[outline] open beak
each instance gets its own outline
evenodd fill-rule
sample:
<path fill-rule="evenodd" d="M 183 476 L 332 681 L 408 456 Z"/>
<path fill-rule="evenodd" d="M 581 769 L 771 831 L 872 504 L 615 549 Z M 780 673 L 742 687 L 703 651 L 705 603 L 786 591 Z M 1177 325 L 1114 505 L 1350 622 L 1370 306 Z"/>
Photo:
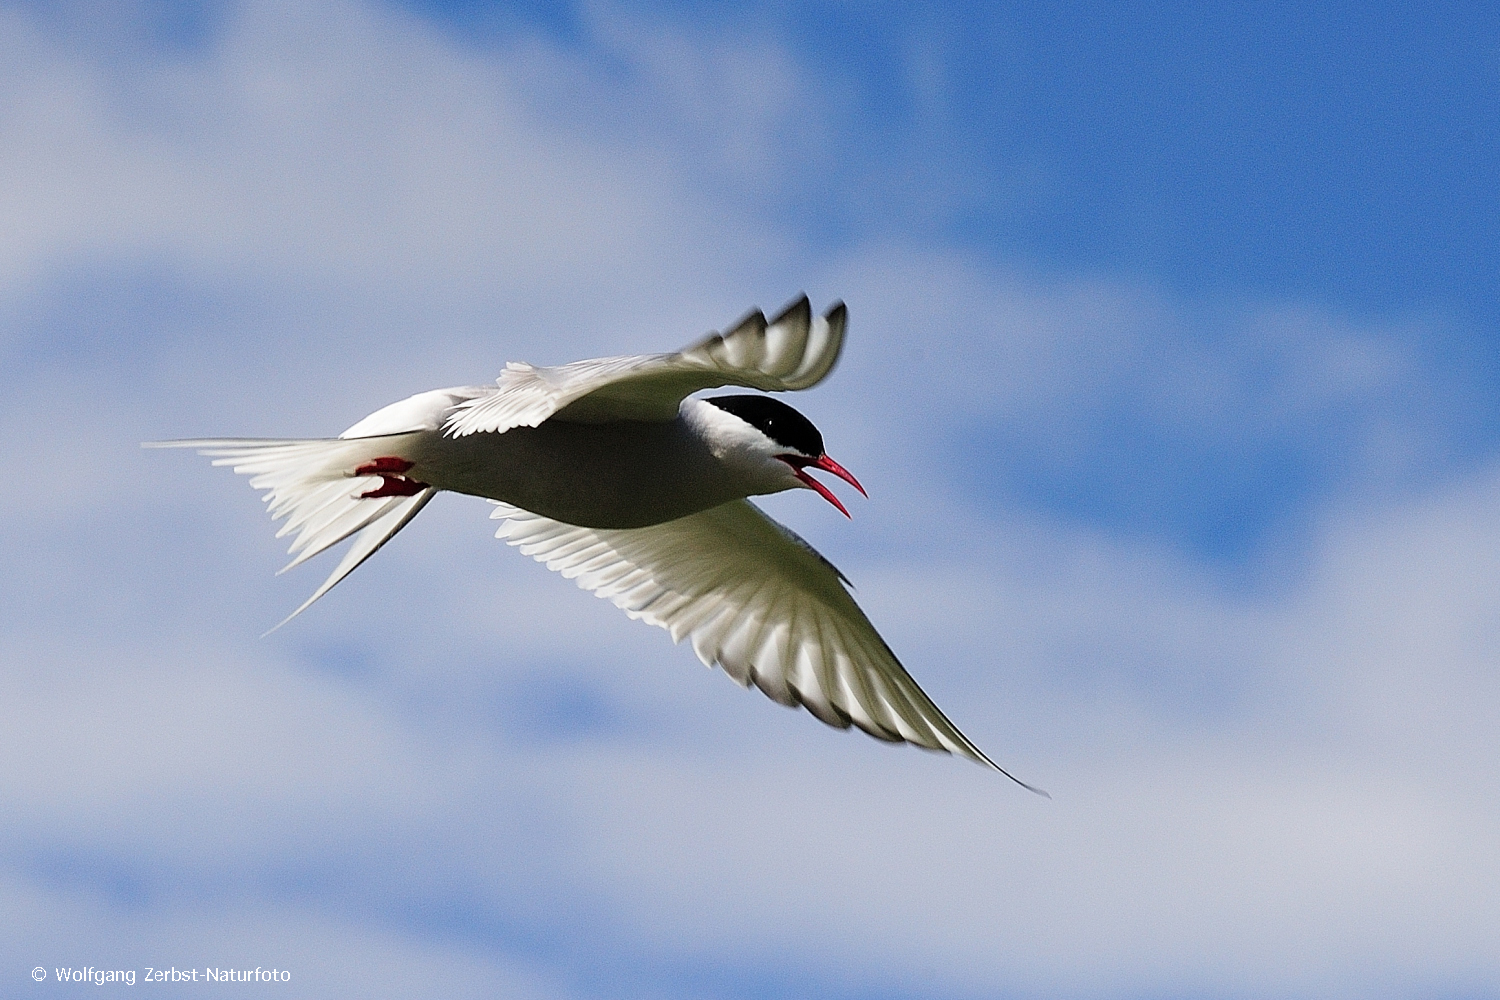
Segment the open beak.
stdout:
<path fill-rule="evenodd" d="M 815 491 L 834 506 L 847 517 L 852 517 L 844 506 L 829 489 L 806 472 L 807 467 L 817 468 L 829 472 L 852 485 L 863 495 L 868 496 L 867 492 L 854 476 L 825 454 L 814 460 L 795 456 L 779 456 L 781 460 L 793 467 L 797 479 Z"/>

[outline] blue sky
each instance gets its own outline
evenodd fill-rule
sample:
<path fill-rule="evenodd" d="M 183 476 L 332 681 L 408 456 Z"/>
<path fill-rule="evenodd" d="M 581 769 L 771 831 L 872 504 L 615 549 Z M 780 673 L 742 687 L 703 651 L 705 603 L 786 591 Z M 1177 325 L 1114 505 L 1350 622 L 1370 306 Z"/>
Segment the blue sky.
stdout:
<path fill-rule="evenodd" d="M 1500 371 L 1493 360 L 1500 312 L 1500 17 L 1486 7 L 1196 7 L 815 5 L 456 5 L 0 5 L 0 424 L 13 482 L 0 587 L 0 897 L 6 993 L 39 966 L 273 965 L 294 970 L 296 996 L 983 997 L 1498 996 L 1500 681 Z M 257 639 L 319 582 L 317 567 L 273 578 L 283 553 L 246 484 L 187 456 L 139 451 L 140 440 L 205 435 L 327 436 L 414 390 L 490 379 L 511 358 L 543 363 L 671 348 L 802 290 L 852 310 L 847 355 L 831 380 L 795 401 L 870 490 L 848 523 L 799 495 L 766 503 L 856 580 L 860 601 L 919 681 L 990 755 L 1055 795 L 1040 801 L 962 762 L 838 734 L 736 688 L 666 640 L 493 541 L 484 505 L 446 497 L 293 626 Z"/>
<path fill-rule="evenodd" d="M 1327 5 L 1308 11 L 1277 5 L 1159 5 L 1146 12 L 1100 5 L 946 5 L 937 12 L 903 5 L 746 5 L 707 11 L 694 6 L 627 8 L 639 24 L 682 25 L 776 41 L 835 107 L 816 167 L 778 172 L 774 183 L 755 185 L 709 174 L 708 183 L 828 253 L 873 239 L 961 251 L 974 260 L 1041 273 L 1108 275 L 1179 298 L 1199 313 L 1187 334 L 1209 351 L 1235 351 L 1237 336 L 1216 309 L 1265 299 L 1310 302 L 1362 323 L 1416 322 L 1422 329 L 1403 346 L 1464 399 L 1446 415 L 1448 444 L 1468 459 L 1489 455 L 1497 432 L 1496 369 L 1486 336 L 1500 320 L 1499 275 L 1500 155 L 1495 127 L 1497 18 L 1480 4 L 1427 12 L 1404 5 Z M 1300 426 L 1248 441 L 1196 443 L 1133 412 L 1128 397 L 1095 416 L 1099 438 L 1065 467 L 1017 442 L 983 441 L 1006 471 L 975 486 L 1062 516 L 1170 540 L 1209 560 L 1243 561 L 1273 531 L 1340 490 L 1343 427 Z M 562 8 L 494 10 L 489 4 L 415 4 L 459 41 L 491 47 L 531 30 L 596 60 L 595 72 L 629 79 L 632 75 L 587 28 L 588 13 Z M 605 118 L 629 105 L 606 96 Z"/>

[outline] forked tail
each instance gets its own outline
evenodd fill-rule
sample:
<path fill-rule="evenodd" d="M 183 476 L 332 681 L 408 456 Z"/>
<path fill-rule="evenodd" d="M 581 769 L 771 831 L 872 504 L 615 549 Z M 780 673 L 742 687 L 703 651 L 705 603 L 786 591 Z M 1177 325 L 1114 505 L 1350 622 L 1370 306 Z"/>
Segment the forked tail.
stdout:
<path fill-rule="evenodd" d="M 327 580 L 295 611 L 270 631 L 281 627 L 319 599 L 407 524 L 430 500 L 437 490 L 399 475 L 411 466 L 401 458 L 420 433 L 371 437 L 303 440 L 205 439 L 145 443 L 150 448 L 191 448 L 212 459 L 215 466 L 232 466 L 234 473 L 252 476 L 250 486 L 266 491 L 263 498 L 273 519 L 287 519 L 276 536 L 295 535 L 288 551 L 295 557 L 280 572 L 285 572 L 358 532 L 357 538 Z"/>

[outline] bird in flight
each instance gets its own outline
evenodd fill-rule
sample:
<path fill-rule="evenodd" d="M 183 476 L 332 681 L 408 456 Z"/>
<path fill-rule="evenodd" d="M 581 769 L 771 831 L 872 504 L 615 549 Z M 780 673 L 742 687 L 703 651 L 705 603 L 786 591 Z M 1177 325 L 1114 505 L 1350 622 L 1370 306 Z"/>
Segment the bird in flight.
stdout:
<path fill-rule="evenodd" d="M 773 392 L 807 389 L 825 379 L 839 358 L 848 317 L 841 301 L 816 318 L 804 294 L 771 320 L 755 309 L 725 333 L 715 333 L 676 353 L 599 358 L 547 368 L 511 361 L 493 384 L 426 391 L 378 410 L 333 439 L 208 439 L 150 442 L 147 447 L 192 448 L 249 479 L 292 540 L 290 569 L 353 535 L 355 540 L 328 578 L 286 621 L 305 610 L 397 534 L 441 490 L 487 497 L 501 523 L 496 536 L 639 620 L 665 628 L 676 642 L 688 638 L 699 659 L 784 705 L 804 707 L 827 725 L 971 758 L 1044 795 L 1000 768 L 957 728 L 911 678 L 845 588 L 846 578 L 804 540 L 750 503 L 747 497 L 801 488 L 815 491 L 848 517 L 842 502 L 810 470 L 827 472 L 865 493 L 856 478 L 826 454 L 820 431 L 797 410 L 768 395 L 738 394 L 693 398 L 695 392 L 729 386 Z"/>

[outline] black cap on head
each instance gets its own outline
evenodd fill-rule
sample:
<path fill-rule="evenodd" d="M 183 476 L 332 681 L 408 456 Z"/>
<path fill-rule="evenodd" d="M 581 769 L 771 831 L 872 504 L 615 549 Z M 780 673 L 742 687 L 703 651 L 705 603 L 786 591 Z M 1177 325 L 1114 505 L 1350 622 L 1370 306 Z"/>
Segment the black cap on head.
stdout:
<path fill-rule="evenodd" d="M 712 397 L 704 400 L 734 415 L 760 430 L 777 443 L 806 455 L 816 457 L 823 455 L 824 447 L 820 432 L 807 418 L 788 405 L 768 396 L 746 394 Z"/>

